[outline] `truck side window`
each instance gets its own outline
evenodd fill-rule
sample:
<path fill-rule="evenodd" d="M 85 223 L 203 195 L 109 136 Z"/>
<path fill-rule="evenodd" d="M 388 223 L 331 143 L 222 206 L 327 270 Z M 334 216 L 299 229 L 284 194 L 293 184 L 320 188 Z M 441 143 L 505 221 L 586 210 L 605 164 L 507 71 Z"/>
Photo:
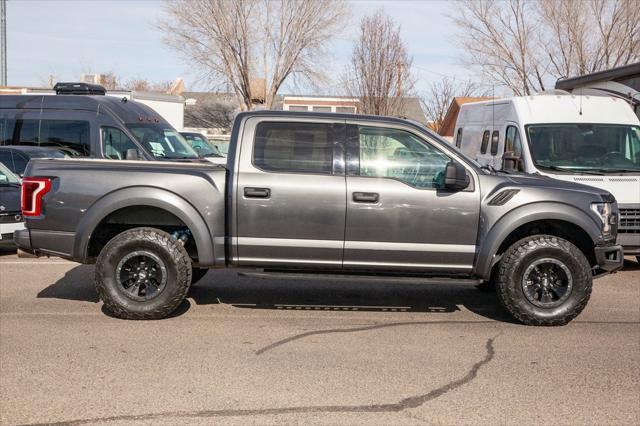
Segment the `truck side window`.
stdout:
<path fill-rule="evenodd" d="M 253 164 L 262 170 L 274 172 L 290 172 L 332 174 L 332 167 L 333 146 L 335 138 L 332 125 L 323 123 L 280 122 L 262 122 L 257 125 L 253 154 Z"/>
<path fill-rule="evenodd" d="M 508 126 L 506 131 L 505 140 L 505 145 L 504 152 L 508 152 L 510 151 L 516 153 L 514 154 L 522 155 L 522 144 L 518 129 L 514 126 Z"/>
<path fill-rule="evenodd" d="M 130 149 L 134 149 L 138 150 L 138 148 L 134 142 L 123 132 L 119 129 L 111 127 L 101 127 L 101 135 L 102 151 L 105 158 L 116 160 L 125 160 L 127 157 L 127 151 Z"/>
<path fill-rule="evenodd" d="M 39 120 L 35 119 L 5 119 L 2 131 L 2 144 L 7 145 L 38 145 Z"/>
<path fill-rule="evenodd" d="M 81 157 L 90 156 L 91 152 L 90 145 L 90 126 L 88 121 L 70 120 L 41 120 L 40 127 L 40 146 L 46 146 L 56 148 L 70 157 Z"/>
<path fill-rule="evenodd" d="M 395 129 L 359 126 L 360 176 L 394 178 L 417 188 L 439 188 L 446 165 L 451 160 L 445 154 L 408 132 Z"/>
<path fill-rule="evenodd" d="M 499 132 L 500 131 L 496 130 L 492 132 L 491 143 L 491 155 L 493 156 L 497 155 L 498 151 L 499 136 Z"/>
<path fill-rule="evenodd" d="M 484 131 L 481 144 L 481 154 L 486 154 L 489 140 L 490 136 L 490 132 L 491 131 L 487 130 L 485 131 Z"/>
<path fill-rule="evenodd" d="M 460 129 L 459 127 L 457 131 L 455 143 L 456 147 L 460 148 L 461 147 L 462 137 L 462 130 L 463 132 L 462 126 Z"/>

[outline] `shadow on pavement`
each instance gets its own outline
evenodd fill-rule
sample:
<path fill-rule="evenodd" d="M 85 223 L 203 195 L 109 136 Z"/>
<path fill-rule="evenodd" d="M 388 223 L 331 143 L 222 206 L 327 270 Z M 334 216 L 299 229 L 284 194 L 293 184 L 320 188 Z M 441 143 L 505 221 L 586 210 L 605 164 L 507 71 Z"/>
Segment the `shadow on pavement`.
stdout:
<path fill-rule="evenodd" d="M 64 276 L 56 282 L 38 293 L 37 298 L 50 298 L 71 300 L 92 302 L 97 303 L 99 299 L 94 286 L 94 270 L 93 266 L 85 265 L 80 265 L 66 272 Z"/>
<path fill-rule="evenodd" d="M 500 307 L 495 294 L 483 292 L 468 284 L 418 284 L 389 281 L 373 282 L 358 280 L 303 280 L 247 277 L 238 275 L 236 270 L 216 270 L 210 272 L 189 291 L 188 297 L 197 305 L 226 304 L 246 309 L 303 310 L 353 312 L 401 312 L 446 313 L 459 311 L 461 306 L 485 318 L 507 322 L 514 322 Z M 63 278 L 39 292 L 37 298 L 52 298 L 80 301 L 99 302 L 94 286 L 93 266 L 80 265 L 67 272 Z M 191 303 L 187 300 L 174 312 L 173 317 L 182 315 L 190 309 Z M 105 314 L 110 315 L 104 307 Z"/>

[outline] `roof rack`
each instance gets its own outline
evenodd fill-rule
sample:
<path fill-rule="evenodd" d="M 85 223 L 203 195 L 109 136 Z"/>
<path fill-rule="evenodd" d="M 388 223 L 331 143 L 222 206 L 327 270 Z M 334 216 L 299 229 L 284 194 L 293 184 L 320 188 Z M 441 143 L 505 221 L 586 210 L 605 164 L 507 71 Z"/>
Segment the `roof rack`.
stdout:
<path fill-rule="evenodd" d="M 83 83 L 63 82 L 59 82 L 55 84 L 54 89 L 57 95 L 106 95 L 106 90 L 103 86 L 95 84 Z"/>

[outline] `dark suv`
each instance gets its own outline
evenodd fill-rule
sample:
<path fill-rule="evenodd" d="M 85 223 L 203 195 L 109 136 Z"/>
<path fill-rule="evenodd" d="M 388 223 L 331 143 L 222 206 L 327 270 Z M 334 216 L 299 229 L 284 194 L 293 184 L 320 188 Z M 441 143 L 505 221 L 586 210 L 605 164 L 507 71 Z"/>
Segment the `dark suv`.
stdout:
<path fill-rule="evenodd" d="M 105 91 L 101 86 L 71 83 L 57 83 L 55 95 L 14 95 L 0 96 L 0 146 L 17 145 L 55 148 L 72 157 L 88 157 L 114 159 L 181 160 L 200 161 L 197 154 L 177 131 L 153 109 L 135 101 L 104 95 Z"/>
<path fill-rule="evenodd" d="M 26 167 L 29 161 L 34 158 L 63 158 L 74 155 L 67 154 L 68 150 L 57 149 L 55 148 L 32 146 L 26 145 L 20 146 L 0 146 L 0 163 L 4 164 L 11 172 L 19 176 L 23 176 Z"/>

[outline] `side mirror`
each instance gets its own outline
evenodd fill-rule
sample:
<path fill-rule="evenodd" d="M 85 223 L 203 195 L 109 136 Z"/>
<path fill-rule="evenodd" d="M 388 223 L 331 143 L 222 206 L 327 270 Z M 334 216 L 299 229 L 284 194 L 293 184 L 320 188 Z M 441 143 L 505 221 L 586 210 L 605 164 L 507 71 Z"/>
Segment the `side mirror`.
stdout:
<path fill-rule="evenodd" d="M 522 159 L 520 154 L 512 151 L 508 151 L 503 154 L 502 159 L 502 170 L 509 171 L 518 171 Z"/>
<path fill-rule="evenodd" d="M 140 160 L 141 158 L 137 149 L 131 148 L 133 149 L 127 149 L 126 158 L 126 160 Z"/>
<path fill-rule="evenodd" d="M 469 178 L 466 171 L 465 166 L 453 161 L 447 163 L 445 170 L 444 185 L 445 188 L 453 190 L 462 190 L 468 187 L 469 183 Z"/>

